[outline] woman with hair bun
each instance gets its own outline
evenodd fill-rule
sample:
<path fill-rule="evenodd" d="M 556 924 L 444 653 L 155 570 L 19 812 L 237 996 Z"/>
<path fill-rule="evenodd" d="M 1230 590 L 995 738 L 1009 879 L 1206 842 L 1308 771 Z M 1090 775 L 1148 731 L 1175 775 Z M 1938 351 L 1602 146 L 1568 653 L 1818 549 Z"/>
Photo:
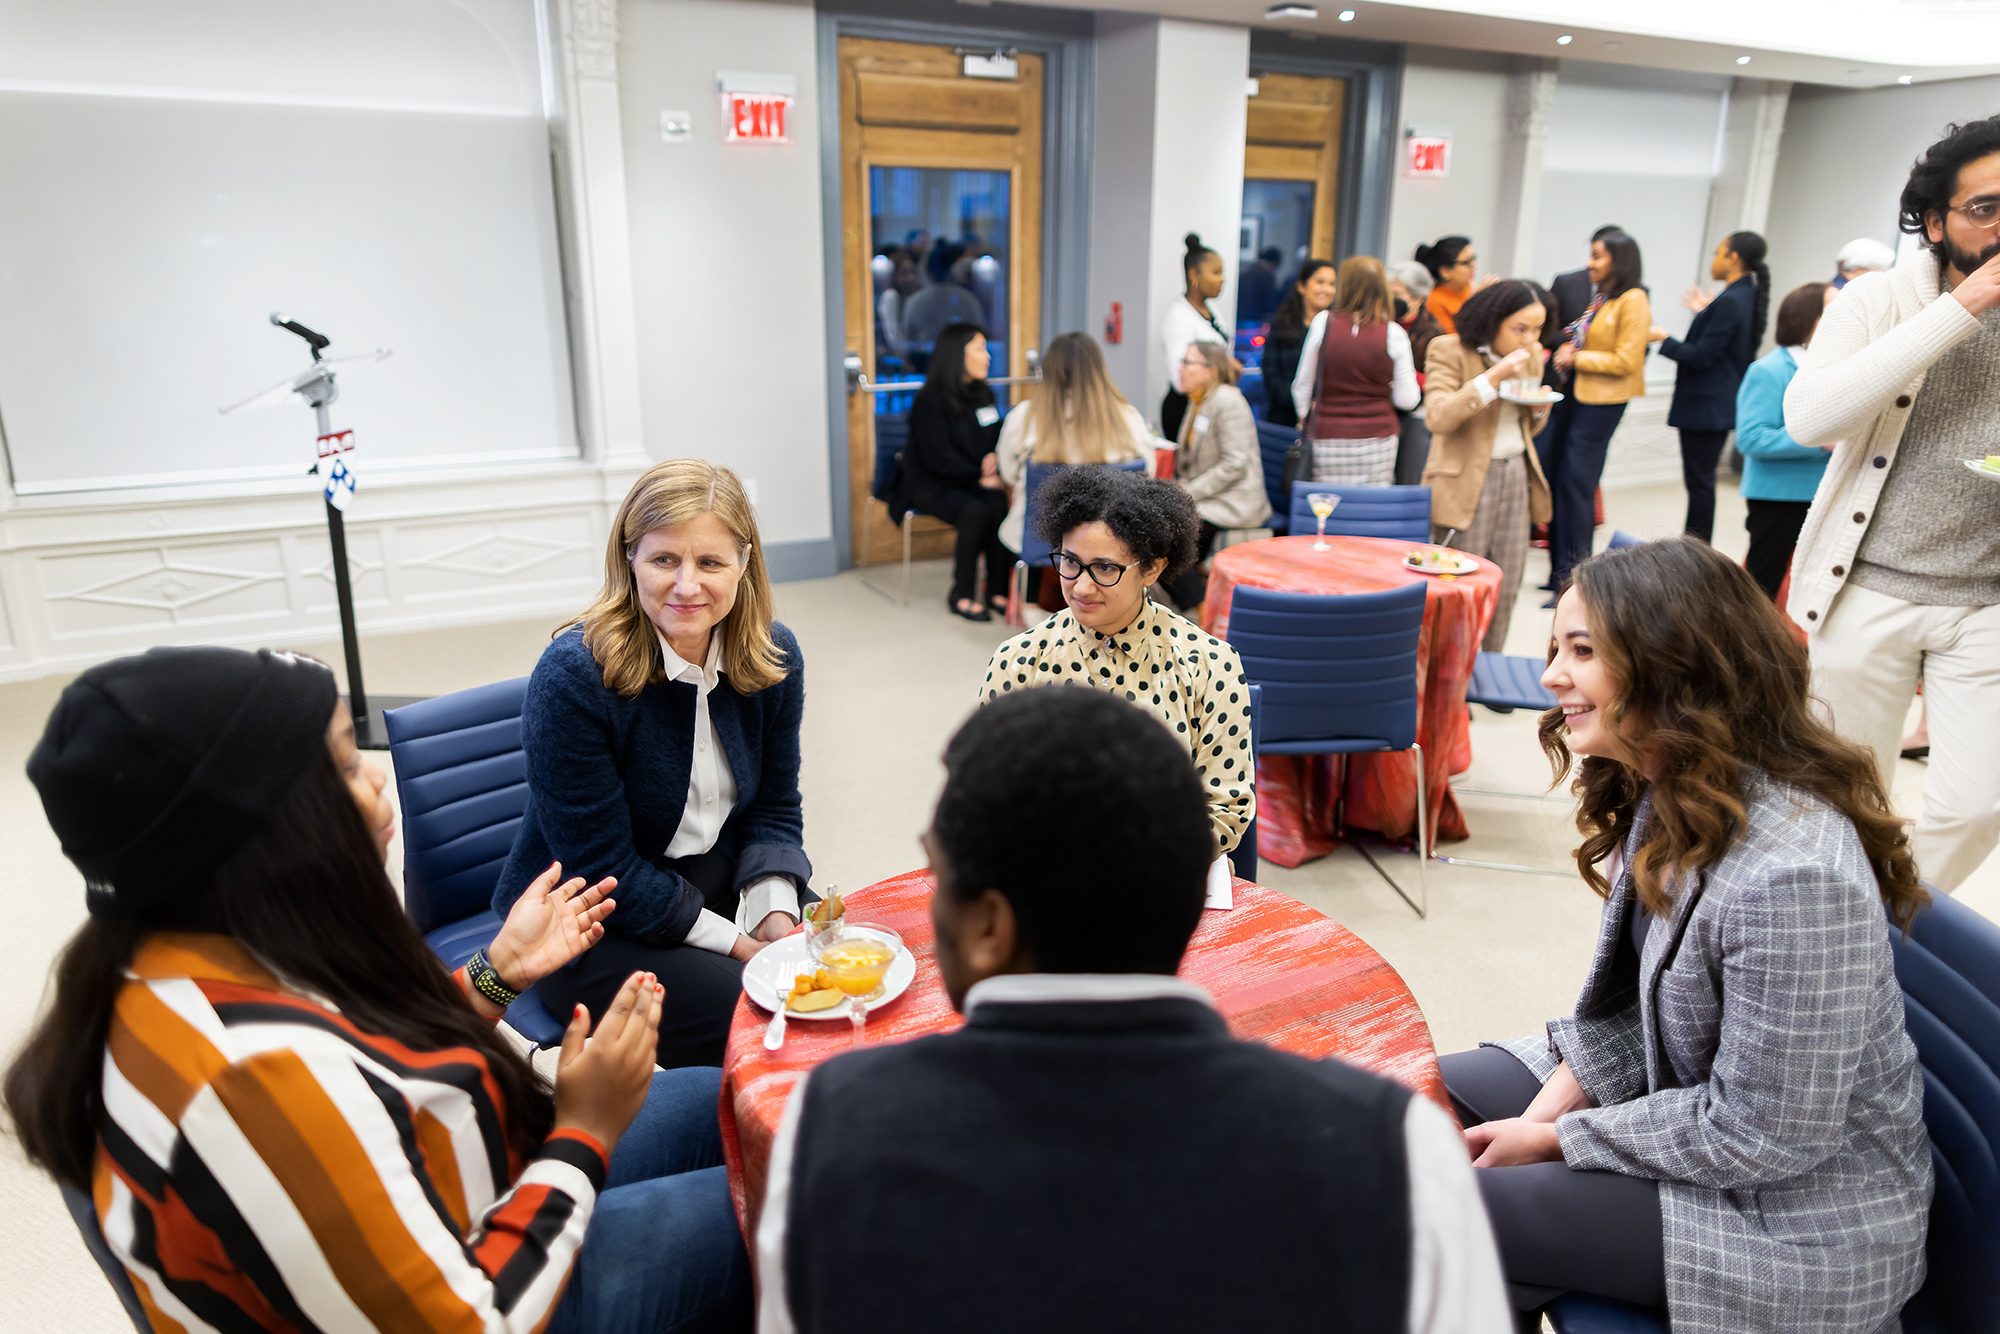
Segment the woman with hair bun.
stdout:
<path fill-rule="evenodd" d="M 1684 295 L 1683 304 L 1696 313 L 1684 340 L 1673 338 L 1657 325 L 1650 328 L 1650 340 L 1658 342 L 1661 355 L 1679 364 L 1667 424 L 1679 431 L 1688 504 L 1684 532 L 1705 542 L 1712 540 L 1717 466 L 1728 434 L 1735 426 L 1737 393 L 1764 334 L 1770 305 L 1770 273 L 1766 264 L 1767 242 L 1755 232 L 1737 231 L 1718 243 L 1711 262 L 1711 277 L 1726 285 L 1713 299 L 1696 286 Z"/>
<path fill-rule="evenodd" d="M 1183 742 L 1203 781 L 1218 859 L 1235 849 L 1255 814 L 1255 758 L 1250 748 L 1249 690 L 1236 650 L 1147 596 L 1152 586 L 1186 572 L 1196 561 L 1201 520 L 1192 497 L 1173 482 L 1105 468 L 1073 466 L 1050 479 L 1035 496 L 1040 535 L 1049 543 L 1068 609 L 998 646 L 977 697 L 982 704 L 1018 689 L 1070 684 L 1107 691 L 1154 716 Z"/>
<path fill-rule="evenodd" d="M 1923 1279 L 1933 1167 L 1923 1113 L 1925 1091 L 1887 938 L 1925 903 L 1906 825 L 1891 807 L 1870 750 L 1842 739 L 1819 718 L 1806 650 L 1749 573 L 1705 544 L 1682 537 L 1607 552 L 1578 564 L 1557 607 L 1543 684 L 1557 697 L 1539 732 L 1559 779 L 1575 769 L 1579 875 L 1604 902 L 1594 958 L 1574 1011 L 1538 1034 L 1443 1057 L 1441 1068 L 1472 1156 L 1516 1307 L 1525 1313 L 1572 1289 L 1666 1310 L 1675 1334 L 1874 1334 L 1890 1328 Z"/>
<path fill-rule="evenodd" d="M 1161 405 L 1161 433 L 1168 439 L 1178 438 L 1188 399 L 1179 381 L 1179 366 L 1190 342 L 1214 342 L 1231 349 L 1233 342 L 1209 303 L 1221 295 L 1226 277 L 1221 255 L 1203 244 L 1198 234 L 1191 232 L 1186 235 L 1183 262 L 1185 288 L 1183 296 L 1170 304 L 1162 322 L 1161 330 L 1170 382 Z"/>

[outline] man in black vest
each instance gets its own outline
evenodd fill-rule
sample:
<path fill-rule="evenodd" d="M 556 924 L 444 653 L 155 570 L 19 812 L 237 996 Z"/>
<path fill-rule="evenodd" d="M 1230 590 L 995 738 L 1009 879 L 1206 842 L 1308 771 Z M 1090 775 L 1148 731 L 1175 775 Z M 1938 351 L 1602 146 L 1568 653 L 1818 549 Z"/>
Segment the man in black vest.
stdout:
<path fill-rule="evenodd" d="M 1508 1334 L 1512 1329 L 1493 1243 L 1461 1136 L 1437 1106 L 1394 1083 L 1333 1061 L 1313 1061 L 1234 1039 L 1204 991 L 1174 975 L 1201 913 L 1212 839 L 1201 785 L 1183 744 L 1151 717 L 1110 695 L 1086 689 L 1032 689 L 1005 696 L 977 712 L 947 745 L 947 779 L 924 842 L 937 885 L 932 904 L 939 967 L 952 1002 L 968 1019 L 960 1031 L 838 1056 L 796 1086 L 774 1144 L 758 1241 L 764 1334 L 863 1334 L 1286 1330 Z"/>

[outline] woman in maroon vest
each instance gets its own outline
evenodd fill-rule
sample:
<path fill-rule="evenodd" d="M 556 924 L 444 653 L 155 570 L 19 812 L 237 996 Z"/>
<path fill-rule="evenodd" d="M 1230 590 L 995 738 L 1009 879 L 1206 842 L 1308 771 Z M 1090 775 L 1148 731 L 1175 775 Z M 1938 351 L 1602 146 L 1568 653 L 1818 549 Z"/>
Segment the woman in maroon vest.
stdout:
<path fill-rule="evenodd" d="M 1373 257 L 1355 256 L 1340 264 L 1334 307 L 1314 319 L 1308 333 L 1292 389 L 1304 436 L 1311 442 L 1313 482 L 1350 485 L 1390 485 L 1393 479 L 1400 429 L 1396 411 L 1416 408 L 1421 398 L 1407 333 L 1395 321 L 1383 265 Z"/>

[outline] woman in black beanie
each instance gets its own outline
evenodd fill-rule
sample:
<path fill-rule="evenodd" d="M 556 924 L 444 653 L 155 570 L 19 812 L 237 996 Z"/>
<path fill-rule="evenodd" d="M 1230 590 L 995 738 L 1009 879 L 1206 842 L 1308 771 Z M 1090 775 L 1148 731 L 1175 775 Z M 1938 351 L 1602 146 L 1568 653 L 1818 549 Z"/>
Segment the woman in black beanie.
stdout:
<path fill-rule="evenodd" d="M 623 1326 L 642 1303 L 668 1328 L 750 1308 L 747 1266 L 720 1162 L 715 1071 L 652 1072 L 660 991 L 650 974 L 633 974 L 585 1047 L 588 1017 L 579 1006 L 564 1038 L 554 1093 L 494 1028 L 506 992 L 523 988 L 601 939 L 611 885 L 558 884 L 554 866 L 521 896 L 489 950 L 448 976 L 403 914 L 382 862 L 395 823 L 380 771 L 360 755 L 330 670 L 310 657 L 178 647 L 99 665 L 66 688 L 27 767 L 65 852 L 84 874 L 90 916 L 57 961 L 54 1001 L 5 1075 L 5 1100 L 28 1158 L 93 1205 L 104 1240 L 151 1311 L 187 1327 L 588 1329 Z M 634 1268 L 634 1238 L 642 1238 L 651 1269 Z"/>

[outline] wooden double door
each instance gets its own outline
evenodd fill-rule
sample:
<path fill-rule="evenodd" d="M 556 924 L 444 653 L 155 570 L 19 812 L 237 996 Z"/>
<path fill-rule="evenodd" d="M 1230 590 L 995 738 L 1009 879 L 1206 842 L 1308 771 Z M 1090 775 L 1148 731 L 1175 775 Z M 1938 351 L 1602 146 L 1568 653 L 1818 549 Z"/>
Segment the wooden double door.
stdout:
<path fill-rule="evenodd" d="M 1004 62 L 968 58 L 950 46 L 842 37 L 838 45 L 846 350 L 877 386 L 920 383 L 939 330 L 956 321 L 978 322 L 988 335 L 994 378 L 1023 377 L 1041 337 L 1044 61 L 1034 53 L 1016 53 L 1011 77 L 969 76 L 968 65 L 1006 74 Z M 881 503 L 870 498 L 879 420 L 908 410 L 911 388 L 889 393 L 852 392 L 848 398 L 850 505 L 856 565 L 901 559 L 901 540 Z M 919 556 L 949 555 L 951 535 L 932 526 L 916 540 Z M 1021 386 L 996 389 L 1004 406 Z"/>

